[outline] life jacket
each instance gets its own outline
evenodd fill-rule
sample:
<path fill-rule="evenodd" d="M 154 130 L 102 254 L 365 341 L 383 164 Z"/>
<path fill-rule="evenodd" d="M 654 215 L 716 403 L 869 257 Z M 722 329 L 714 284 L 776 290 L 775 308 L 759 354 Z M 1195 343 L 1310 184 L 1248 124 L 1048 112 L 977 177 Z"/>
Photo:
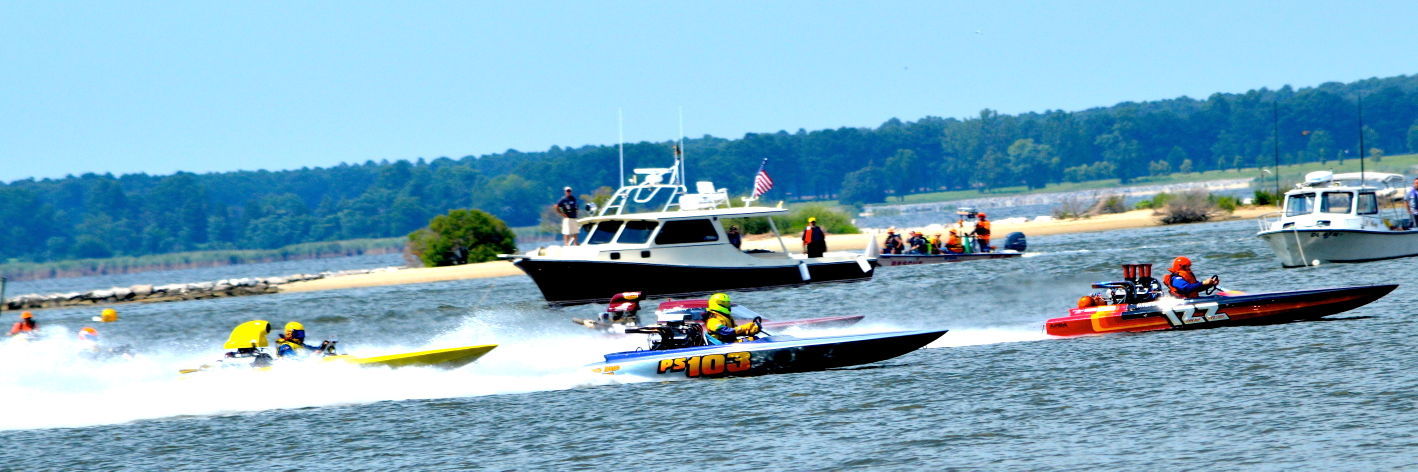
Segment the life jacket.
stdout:
<path fill-rule="evenodd" d="M 977 238 L 987 240 L 990 238 L 990 225 L 989 221 L 980 221 L 976 223 L 974 232 Z"/>
<path fill-rule="evenodd" d="M 38 325 L 33 325 L 24 321 L 19 321 L 14 324 L 9 332 L 10 335 L 14 335 L 24 333 L 29 333 L 35 331 Z"/>
<path fill-rule="evenodd" d="M 1183 271 L 1181 272 L 1170 272 L 1164 279 L 1164 285 L 1175 298 L 1196 298 L 1196 292 L 1184 293 L 1177 289 L 1173 284 L 1174 277 L 1180 277 L 1189 284 L 1198 283 L 1193 273 L 1189 271 Z"/>
<path fill-rule="evenodd" d="M 312 347 L 305 345 L 303 341 L 297 341 L 293 339 L 284 337 L 277 338 L 278 344 L 277 353 L 279 357 L 285 350 L 289 350 L 294 355 L 304 354 L 308 351 L 314 351 Z"/>
<path fill-rule="evenodd" d="M 945 244 L 945 249 L 950 252 L 959 253 L 964 253 L 964 247 L 958 234 L 951 234 Z"/>
<path fill-rule="evenodd" d="M 712 344 L 726 344 L 736 342 L 738 338 L 736 333 L 732 333 L 725 335 L 718 332 L 724 327 L 728 327 L 732 331 L 736 326 L 732 316 L 716 312 L 710 311 L 705 313 L 705 333 L 707 340 Z"/>

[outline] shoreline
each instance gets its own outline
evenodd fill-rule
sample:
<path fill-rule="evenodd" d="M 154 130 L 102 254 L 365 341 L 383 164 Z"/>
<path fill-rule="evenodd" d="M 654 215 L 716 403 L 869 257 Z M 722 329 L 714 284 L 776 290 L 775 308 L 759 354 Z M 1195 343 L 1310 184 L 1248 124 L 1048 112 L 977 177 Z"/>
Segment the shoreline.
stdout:
<path fill-rule="evenodd" d="M 35 306 L 27 309 L 38 309 L 188 300 L 240 295 L 304 292 L 439 282 L 458 280 L 516 276 L 524 274 L 509 261 L 494 261 L 445 267 L 401 268 L 397 267 L 305 277 L 290 276 L 251 280 L 255 287 L 248 289 L 242 284 L 230 283 L 225 293 L 207 294 L 190 293 L 184 288 L 179 295 L 158 297 L 156 293 L 149 299 L 126 298 L 108 293 L 122 288 L 88 292 L 107 294 L 99 299 L 76 298 L 78 294 L 65 294 L 67 299 L 48 306 Z M 1134 210 L 1122 213 L 1102 215 L 1079 219 L 1032 221 L 1002 220 L 994 223 L 994 232 L 1001 236 L 1013 232 L 1022 232 L 1027 236 L 1037 236 L 1108 231 L 1162 226 L 1153 210 Z M 759 235 L 746 238 L 742 245 L 743 249 L 762 249 L 780 251 L 785 245 L 791 253 L 801 253 L 801 246 L 796 235 L 783 236 L 781 244 L 770 236 Z M 874 235 L 870 233 L 828 234 L 829 251 L 863 251 Z M 1240 207 L 1234 212 L 1206 222 L 1254 219 L 1262 215 L 1278 211 L 1278 207 Z M 6 303 L 35 297 L 40 294 L 27 294 L 5 299 Z M 937 226 L 923 228 L 899 228 L 902 232 L 928 229 L 933 233 L 942 230 Z M 215 284 L 219 289 L 226 280 L 192 285 L 200 286 Z M 876 245 L 885 239 L 884 231 L 875 235 Z M 148 286 L 149 290 L 165 288 Z"/>
<path fill-rule="evenodd" d="M 426 268 L 407 268 L 391 271 L 341 276 L 286 284 L 279 287 L 279 292 L 300 292 L 460 280 L 524 275 L 509 261 L 494 261 L 457 266 Z M 1079 219 L 996 223 L 993 229 L 996 234 L 1004 235 L 1016 231 L 1023 232 L 1028 236 L 1080 233 L 1163 226 L 1156 218 L 1153 210 L 1135 210 L 1127 212 Z M 832 251 L 862 251 L 872 235 L 865 233 L 854 234 L 828 235 L 828 248 Z M 1208 221 L 1212 222 L 1254 219 L 1264 214 L 1279 211 L 1277 207 L 1240 207 L 1233 213 Z M 747 238 L 742 244 L 743 249 L 781 250 L 781 246 L 771 237 Z M 800 253 L 801 246 L 796 236 L 784 236 L 783 243 L 793 253 Z M 884 233 L 878 235 L 878 245 L 884 237 Z"/>

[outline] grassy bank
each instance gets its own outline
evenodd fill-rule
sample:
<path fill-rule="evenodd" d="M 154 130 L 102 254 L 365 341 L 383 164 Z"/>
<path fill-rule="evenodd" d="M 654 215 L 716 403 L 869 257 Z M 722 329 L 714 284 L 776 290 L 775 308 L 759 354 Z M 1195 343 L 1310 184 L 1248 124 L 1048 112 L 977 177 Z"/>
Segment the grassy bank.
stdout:
<path fill-rule="evenodd" d="M 240 264 L 397 252 L 404 248 L 405 237 L 305 243 L 267 250 L 231 250 L 199 251 L 129 257 L 71 260 L 41 263 L 14 263 L 0 264 L 0 273 L 12 280 L 28 280 L 63 277 L 133 273 L 151 271 L 211 267 Z"/>

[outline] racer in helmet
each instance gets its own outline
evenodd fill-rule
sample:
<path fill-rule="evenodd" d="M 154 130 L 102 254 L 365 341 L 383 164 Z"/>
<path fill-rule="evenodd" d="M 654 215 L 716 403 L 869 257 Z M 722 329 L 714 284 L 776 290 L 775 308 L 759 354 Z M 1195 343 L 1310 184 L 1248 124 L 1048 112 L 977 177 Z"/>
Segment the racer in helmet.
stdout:
<path fill-rule="evenodd" d="M 1167 275 L 1163 279 L 1163 284 L 1175 298 L 1196 298 L 1204 290 L 1215 287 L 1219 284 L 1219 277 L 1213 276 L 1204 281 L 1198 281 L 1191 269 L 1191 262 L 1189 258 L 1180 255 L 1174 259 Z"/>
<path fill-rule="evenodd" d="M 286 324 L 284 328 L 284 334 L 278 338 L 277 357 L 290 357 L 313 353 L 325 352 L 330 345 L 330 341 L 325 341 L 318 347 L 310 346 L 305 344 L 306 335 L 302 324 L 295 321 L 291 321 Z"/>
<path fill-rule="evenodd" d="M 726 293 L 715 293 L 708 299 L 705 323 L 706 340 L 711 344 L 724 344 L 742 341 L 756 340 L 755 336 L 761 332 L 761 328 L 756 322 L 750 322 L 737 326 L 731 315 L 731 299 Z"/>
<path fill-rule="evenodd" d="M 1097 292 L 1082 296 L 1078 299 L 1077 308 L 1086 308 L 1104 306 L 1108 304 L 1101 293 L 1095 293 Z"/>

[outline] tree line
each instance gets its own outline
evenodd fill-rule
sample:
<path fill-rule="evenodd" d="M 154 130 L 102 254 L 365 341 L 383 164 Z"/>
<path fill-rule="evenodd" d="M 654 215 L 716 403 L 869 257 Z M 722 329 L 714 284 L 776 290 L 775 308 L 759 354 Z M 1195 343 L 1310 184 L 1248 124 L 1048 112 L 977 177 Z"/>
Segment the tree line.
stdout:
<path fill-rule="evenodd" d="M 914 121 L 890 120 L 876 127 L 748 134 L 736 140 L 705 135 L 685 141 L 687 173 L 694 180 L 710 180 L 736 194 L 746 194 L 762 159 L 776 184 L 768 198 L 799 201 L 835 199 L 858 205 L 924 191 L 975 189 L 982 191 L 1021 184 L 1035 189 L 1054 182 L 1118 179 L 1124 183 L 1151 175 L 1269 165 L 1275 145 L 1286 163 L 1356 158 L 1360 151 L 1359 102 L 1362 98 L 1364 153 L 1418 152 L 1418 76 L 1399 76 L 1300 88 L 1261 89 L 1240 93 L 1120 104 L 1073 112 L 1055 110 L 1007 116 L 987 109 L 968 119 L 927 117 Z M 481 156 L 373 162 L 283 171 L 249 171 L 197 174 L 86 174 L 57 179 L 24 179 L 0 185 L 0 261 L 36 262 L 201 250 L 268 249 L 305 242 L 402 236 L 427 225 L 432 217 L 460 208 L 479 208 L 517 227 L 542 222 L 563 185 L 585 192 L 618 184 L 616 145 L 589 145 L 576 148 L 553 146 L 545 152 L 508 151 Z M 672 158 L 669 142 L 626 143 L 626 168 L 667 166 Z"/>

